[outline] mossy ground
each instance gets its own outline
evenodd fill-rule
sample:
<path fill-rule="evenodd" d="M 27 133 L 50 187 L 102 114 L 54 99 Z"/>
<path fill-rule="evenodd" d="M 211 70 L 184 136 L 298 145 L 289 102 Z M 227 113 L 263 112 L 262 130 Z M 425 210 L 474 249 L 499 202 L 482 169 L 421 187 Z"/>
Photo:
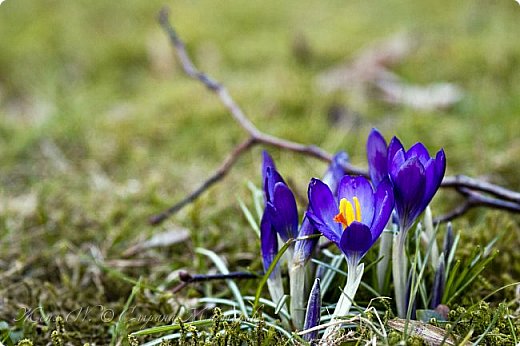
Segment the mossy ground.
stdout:
<path fill-rule="evenodd" d="M 42 345 L 51 341 L 56 316 L 65 317 L 66 343 L 127 344 L 126 332 L 165 323 L 137 321 L 137 316 L 178 316 L 182 306 L 191 306 L 190 298 L 206 294 L 226 296 L 226 287 L 216 282 L 190 287 L 177 294 L 168 293 L 178 282 L 173 273 L 181 269 L 205 273 L 213 268 L 192 250 L 198 246 L 211 249 L 226 258 L 231 269 L 260 269 L 258 242 L 241 213 L 237 197 L 248 200 L 247 180 L 259 182 L 260 147 L 243 156 L 230 175 L 193 205 L 186 208 L 161 227 L 149 227 L 147 218 L 193 190 L 245 135 L 215 98 L 196 82 L 185 78 L 172 56 L 168 43 L 155 20 L 162 1 L 54 1 L 6 0 L 0 8 L 0 319 L 16 336 L 29 338 Z M 491 180 L 514 190 L 520 190 L 520 97 L 520 47 L 516 40 L 520 31 L 520 7 L 513 1 L 356 1 L 269 1 L 256 2 L 203 0 L 170 2 L 173 22 L 200 68 L 224 83 L 251 118 L 264 131 L 304 143 L 314 143 L 331 152 L 342 149 L 348 151 L 354 164 L 364 166 L 364 145 L 369 129 L 376 126 L 387 136 L 396 134 L 408 145 L 420 139 L 430 148 L 444 147 L 448 158 L 448 174 L 462 173 Z M 322 70 L 348 60 L 363 46 L 405 30 L 420 38 L 420 46 L 394 70 L 411 83 L 454 82 L 466 90 L 463 102 L 443 112 L 420 112 L 342 93 L 324 94 L 316 87 L 315 78 Z M 454 223 L 469 248 L 503 233 L 497 247 L 502 252 L 480 283 L 460 301 L 475 302 L 491 290 L 519 279 L 519 217 L 479 209 Z M 321 175 L 326 166 L 310 158 L 272 149 L 277 163 L 297 191 L 304 195 L 309 177 Z M 190 240 L 170 247 L 147 250 L 125 259 L 121 254 L 132 245 L 160 231 L 181 227 L 190 230 Z M 130 301 L 134 317 L 116 323 L 139 277 L 144 288 Z M 356 118 L 331 124 L 327 113 L 335 105 L 340 105 Z M 449 192 L 442 192 L 434 202 L 434 212 L 441 213 L 457 202 Z M 512 302 L 514 292 L 510 289 L 490 298 L 490 303 Z M 251 292 L 256 283 L 241 282 L 243 292 Z M 90 308 L 85 319 L 69 315 Z M 35 312 L 30 319 L 20 317 L 23 311 Z M 308 48 L 302 57 L 301 42 Z"/>

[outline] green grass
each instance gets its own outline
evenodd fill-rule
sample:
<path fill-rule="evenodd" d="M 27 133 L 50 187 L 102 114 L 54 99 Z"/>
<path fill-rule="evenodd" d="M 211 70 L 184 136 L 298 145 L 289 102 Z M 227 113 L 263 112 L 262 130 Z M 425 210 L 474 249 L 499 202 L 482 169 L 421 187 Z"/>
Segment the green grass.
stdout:
<path fill-rule="evenodd" d="M 216 98 L 197 83 L 185 77 L 173 57 L 166 39 L 155 20 L 162 1 L 52 1 L 6 0 L 0 7 L 0 295 L 0 318 L 38 344 L 50 341 L 53 322 L 14 323 L 20 309 L 41 307 L 51 316 L 63 315 L 80 307 L 102 305 L 120 315 L 134 285 L 122 278 L 142 279 L 142 286 L 167 290 L 138 293 L 133 299 L 143 314 L 177 314 L 181 306 L 190 306 L 189 298 L 207 294 L 230 296 L 224 283 L 196 285 L 173 295 L 167 291 L 178 283 L 171 273 L 181 269 L 203 273 L 214 267 L 194 251 L 195 247 L 209 248 L 227 259 L 230 269 L 260 268 L 256 237 L 242 214 L 237 196 L 248 202 L 247 181 L 259 182 L 260 147 L 245 155 L 224 181 L 158 229 L 147 225 L 147 218 L 191 191 L 213 171 L 229 150 L 246 137 Z M 369 129 L 377 126 L 387 137 L 396 133 L 407 146 L 421 139 L 430 149 L 445 147 L 448 159 L 448 173 L 490 177 L 495 182 L 519 191 L 520 113 L 520 48 L 516 42 L 520 29 L 520 9 L 514 1 L 486 2 L 456 1 L 425 2 L 409 1 L 267 1 L 259 2 L 171 1 L 171 18 L 198 66 L 225 84 L 256 125 L 265 132 L 300 142 L 318 144 L 328 151 L 347 150 L 356 165 L 365 166 L 365 142 Z M 419 112 L 369 99 L 362 102 L 345 93 L 323 94 L 315 84 L 317 74 L 350 58 L 362 47 L 400 31 L 409 31 L 421 38 L 419 47 L 395 69 L 410 83 L 449 81 L 460 85 L 467 94 L 461 103 L 444 112 Z M 519 277 L 519 219 L 508 214 L 478 210 L 456 222 L 455 229 L 463 229 L 463 241 L 484 243 L 498 233 L 506 233 L 498 245 L 497 270 L 487 272 L 488 290 L 484 284 L 464 298 L 470 302 Z M 146 263 L 127 267 L 112 266 L 110 260 L 122 259 L 122 251 L 157 232 L 179 226 L 191 230 L 190 242 L 142 252 L 130 259 L 143 259 Z M 326 166 L 309 158 L 272 149 L 280 169 L 302 195 L 311 175 L 320 176 Z M 98 324 L 76 321 L 65 326 L 69 340 L 105 344 L 111 342 L 116 321 Z M 328 109 L 338 103 L 358 115 L 352 126 L 331 124 L 327 119 Z M 451 193 L 442 192 L 433 205 L 438 214 L 454 203 Z M 304 61 L 294 46 L 303 39 L 311 50 Z M 254 291 L 255 282 L 240 283 L 244 291 Z M 131 331 L 143 326 L 129 324 L 123 327 Z M 101 270 L 94 258 L 106 265 Z M 505 293 L 494 301 L 512 296 Z"/>

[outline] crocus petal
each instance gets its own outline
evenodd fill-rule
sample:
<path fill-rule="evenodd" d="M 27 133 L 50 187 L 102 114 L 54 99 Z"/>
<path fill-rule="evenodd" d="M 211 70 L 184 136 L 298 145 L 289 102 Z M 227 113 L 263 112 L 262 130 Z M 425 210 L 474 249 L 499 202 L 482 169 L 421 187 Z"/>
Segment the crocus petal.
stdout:
<path fill-rule="evenodd" d="M 405 229 L 408 229 L 413 223 L 417 217 L 427 206 L 422 204 L 425 188 L 425 173 L 424 168 L 417 157 L 412 157 L 405 162 L 400 168 L 395 175 L 391 174 L 392 181 L 394 185 L 394 196 L 396 203 L 396 208 L 400 221 Z"/>
<path fill-rule="evenodd" d="M 276 231 L 273 228 L 270 221 L 270 218 L 267 211 L 264 211 L 261 221 L 260 226 L 260 230 L 261 248 L 262 256 L 264 271 L 267 271 L 270 266 L 274 260 L 278 251 L 278 243 Z"/>
<path fill-rule="evenodd" d="M 359 176 L 355 177 L 349 176 L 342 177 L 342 179 L 338 187 L 338 193 L 337 198 L 339 202 L 343 198 L 345 198 L 352 203 L 353 197 L 357 197 L 361 207 L 361 219 L 362 223 L 369 225 L 371 224 L 374 216 L 374 192 L 371 184 L 365 177 Z M 335 213 L 337 213 L 336 209 Z"/>
<path fill-rule="evenodd" d="M 372 238 L 374 242 L 378 239 L 385 227 L 389 220 L 391 215 L 394 208 L 394 199 L 393 188 L 387 176 L 378 186 L 375 195 L 375 212 L 374 219 L 371 226 Z"/>
<path fill-rule="evenodd" d="M 271 207 L 269 202 L 266 208 L 272 208 L 271 215 L 271 223 L 278 233 L 284 242 L 291 238 L 296 238 L 298 235 L 298 215 L 296 202 L 292 192 L 284 183 L 280 182 L 274 186 L 274 194 Z"/>
<path fill-rule="evenodd" d="M 415 144 L 405 153 L 406 160 L 414 156 L 418 157 L 419 161 L 424 167 L 430 160 L 431 159 L 427 149 L 426 148 L 421 142 L 419 142 Z"/>
<path fill-rule="evenodd" d="M 308 218 L 311 223 L 315 228 L 319 232 L 325 236 L 325 237 L 339 246 L 340 241 L 342 233 L 341 226 L 340 224 L 336 224 L 333 229 L 329 225 L 322 222 L 321 218 L 318 217 L 310 210 L 306 212 L 306 218 Z"/>
<path fill-rule="evenodd" d="M 441 149 L 437 152 L 435 160 L 436 166 L 436 174 L 441 177 L 440 178 L 440 182 L 444 176 L 446 168 L 446 158 L 445 153 L 443 149 Z"/>
<path fill-rule="evenodd" d="M 293 261 L 296 263 L 306 263 L 311 256 L 314 249 L 318 241 L 318 237 L 302 240 L 297 241 L 295 245 L 295 249 L 293 257 Z M 299 230 L 298 237 L 302 237 L 309 236 L 315 234 L 317 230 L 310 221 L 306 215 L 303 220 Z"/>
<path fill-rule="evenodd" d="M 388 174 L 388 169 L 387 146 L 386 142 L 384 138 L 380 132 L 376 129 L 372 129 L 369 135 L 367 142 L 367 157 L 368 161 L 370 178 L 376 187 Z"/>
<path fill-rule="evenodd" d="M 425 190 L 423 200 L 425 204 L 428 204 L 439 187 L 437 183 L 438 179 L 437 177 L 435 163 L 435 159 L 430 159 L 424 164 L 423 164 L 425 172 Z"/>
<path fill-rule="evenodd" d="M 446 158 L 445 153 L 443 149 L 442 149 L 437 152 L 435 160 L 435 165 L 436 185 L 439 187 L 444 177 L 446 169 Z"/>
<path fill-rule="evenodd" d="M 274 198 L 274 189 L 276 184 L 281 182 L 285 184 L 285 181 L 275 168 L 271 167 L 267 167 L 266 170 L 266 177 L 264 181 L 264 187 L 265 201 L 268 202 L 272 202 Z"/>
<path fill-rule="evenodd" d="M 262 165 L 262 181 L 264 181 L 264 183 L 267 176 L 267 168 L 269 167 L 273 169 L 277 169 L 276 168 L 275 164 L 272 158 L 267 151 L 264 150 L 262 153 L 263 158 Z"/>
<path fill-rule="evenodd" d="M 347 257 L 352 257 L 361 258 L 368 250 L 373 244 L 372 235 L 368 226 L 361 223 L 355 221 L 350 224 L 344 231 L 341 238 L 339 246 L 340 248 Z"/>
<path fill-rule="evenodd" d="M 404 148 L 402 144 L 398 138 L 394 136 L 391 140 L 388 147 L 388 160 L 389 166 L 391 162 L 392 162 L 395 155 L 398 151 L 403 150 L 404 152 Z"/>
<path fill-rule="evenodd" d="M 313 216 L 310 221 L 316 220 L 321 224 L 328 226 L 331 231 L 336 232 L 339 239 L 341 236 L 341 225 L 335 222 L 334 219 L 338 212 L 338 206 L 329 187 L 318 179 L 312 178 L 308 188 L 309 208 L 312 212 Z M 323 233 L 326 237 L 330 238 L 315 224 L 319 231 Z"/>
<path fill-rule="evenodd" d="M 406 161 L 405 153 L 404 149 L 400 149 L 394 154 L 392 159 L 390 160 L 389 161 L 389 169 L 388 169 L 390 177 L 397 176 L 398 173 L 401 167 L 402 166 L 403 166 Z"/>
<path fill-rule="evenodd" d="M 431 201 L 433 197 L 438 189 L 443 179 L 446 167 L 446 161 L 444 151 L 441 149 L 437 154 L 435 159 L 430 159 L 425 167 L 426 175 L 426 185 L 425 192 L 423 200 L 423 204 L 428 205 Z"/>
<path fill-rule="evenodd" d="M 263 158 L 262 163 L 262 185 L 264 189 L 264 202 L 270 201 L 272 197 L 274 190 L 274 186 L 276 183 L 275 179 L 273 179 L 273 175 L 272 171 L 276 171 L 276 167 L 274 162 L 272 158 L 265 149 L 262 153 Z"/>
<path fill-rule="evenodd" d="M 322 180 L 325 184 L 329 186 L 330 190 L 334 193 L 332 194 L 336 195 L 338 183 L 345 174 L 343 167 L 348 163 L 349 159 L 348 154 L 342 151 L 335 154 Z"/>

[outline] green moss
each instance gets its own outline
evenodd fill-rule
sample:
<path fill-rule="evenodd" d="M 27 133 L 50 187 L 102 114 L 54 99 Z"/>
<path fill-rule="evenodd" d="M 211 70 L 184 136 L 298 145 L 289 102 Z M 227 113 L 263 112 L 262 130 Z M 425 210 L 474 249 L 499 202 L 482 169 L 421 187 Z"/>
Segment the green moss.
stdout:
<path fill-rule="evenodd" d="M 27 339 L 22 339 L 24 340 L 20 340 L 17 344 L 17 346 L 33 346 L 33 345 L 32 341 L 31 341 Z"/>
<path fill-rule="evenodd" d="M 498 345 L 513 344 L 517 341 L 514 336 L 520 334 L 520 326 L 517 320 L 512 320 L 506 304 L 501 303 L 497 307 L 493 307 L 488 303 L 484 302 L 480 302 L 468 308 L 458 307 L 450 311 L 449 316 L 450 324 L 446 326 L 446 330 L 451 330 L 462 337 L 467 336 L 470 332 L 473 336 L 472 340 L 480 339 L 482 344 L 491 345 Z"/>

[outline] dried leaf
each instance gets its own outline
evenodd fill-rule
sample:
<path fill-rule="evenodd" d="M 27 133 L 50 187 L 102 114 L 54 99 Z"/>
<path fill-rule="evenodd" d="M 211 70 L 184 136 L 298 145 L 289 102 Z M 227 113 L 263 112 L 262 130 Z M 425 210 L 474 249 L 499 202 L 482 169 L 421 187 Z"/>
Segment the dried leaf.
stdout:
<path fill-rule="evenodd" d="M 317 81 L 319 88 L 325 92 L 332 92 L 341 89 L 345 90 L 365 88 L 378 81 L 383 80 L 398 80 L 397 76 L 391 72 L 388 68 L 402 61 L 413 49 L 417 42 L 409 35 L 400 33 L 384 40 L 371 45 L 361 50 L 351 62 L 335 67 L 324 72 L 319 75 Z"/>
<path fill-rule="evenodd" d="M 419 110 L 432 110 L 449 108 L 461 100 L 463 96 L 463 92 L 461 88 L 451 83 L 433 83 L 422 86 L 387 80 L 388 81 L 379 81 L 376 85 L 383 94 L 383 100 L 389 103 L 404 105 Z"/>

